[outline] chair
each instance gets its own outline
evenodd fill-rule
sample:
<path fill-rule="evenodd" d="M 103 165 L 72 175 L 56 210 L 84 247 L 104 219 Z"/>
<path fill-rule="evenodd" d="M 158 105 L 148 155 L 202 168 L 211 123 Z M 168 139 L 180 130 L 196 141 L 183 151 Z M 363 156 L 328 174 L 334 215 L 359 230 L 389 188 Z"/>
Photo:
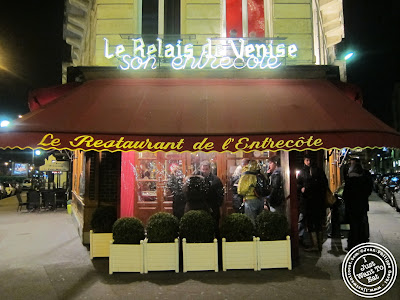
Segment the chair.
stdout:
<path fill-rule="evenodd" d="M 28 190 L 27 197 L 28 209 L 34 209 L 39 208 L 40 211 L 40 195 L 39 191 L 34 190 L 30 190 L 29 192 Z"/>
<path fill-rule="evenodd" d="M 55 209 L 57 209 L 57 207 L 62 207 L 67 208 L 67 199 L 66 190 L 62 189 L 57 189 L 55 192 Z"/>
<path fill-rule="evenodd" d="M 28 208 L 28 204 L 27 202 L 23 202 L 21 195 L 21 193 L 17 193 L 16 196 L 18 200 L 18 204 L 17 211 L 22 211 L 22 207 L 25 206 L 27 210 Z"/>
<path fill-rule="evenodd" d="M 44 208 L 48 209 L 52 208 L 53 210 L 55 207 L 55 192 L 50 190 L 46 191 L 43 191 L 41 192 L 42 196 L 42 200 L 43 204 L 42 204 Z"/>

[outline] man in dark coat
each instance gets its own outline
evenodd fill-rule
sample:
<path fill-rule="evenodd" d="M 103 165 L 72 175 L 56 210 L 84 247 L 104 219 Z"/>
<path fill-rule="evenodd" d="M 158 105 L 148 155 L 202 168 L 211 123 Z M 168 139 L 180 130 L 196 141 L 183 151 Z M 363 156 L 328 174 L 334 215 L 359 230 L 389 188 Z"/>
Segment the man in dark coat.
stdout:
<path fill-rule="evenodd" d="M 172 195 L 173 199 L 173 213 L 179 220 L 183 216 L 185 207 L 185 199 L 183 191 L 183 182 L 184 176 L 182 172 L 177 164 L 173 163 L 170 167 L 171 174 L 170 175 L 167 182 L 167 187 L 170 191 Z"/>
<path fill-rule="evenodd" d="M 348 240 L 348 250 L 359 244 L 364 243 L 369 241 L 369 226 L 367 213 L 369 210 L 368 198 L 372 191 L 372 182 L 370 177 L 362 167 L 358 158 L 352 158 L 350 167 L 347 175 L 345 178 L 345 185 L 343 193 L 343 198 L 345 202 L 346 214 L 348 216 L 350 224 L 350 230 Z"/>
<path fill-rule="evenodd" d="M 185 199 L 186 204 L 184 210 L 186 212 L 193 210 L 203 210 L 210 213 L 211 211 L 206 199 L 207 188 L 203 177 L 199 175 L 192 175 L 187 177 L 185 182 L 183 186 L 183 192 Z"/>
<path fill-rule="evenodd" d="M 200 164 L 200 171 L 195 173 L 194 175 L 199 175 L 203 176 L 205 181 L 206 187 L 206 201 L 209 206 L 211 210 L 212 215 L 215 220 L 217 225 L 219 224 L 220 214 L 220 208 L 223 202 L 224 196 L 224 190 L 223 185 L 220 179 L 215 175 L 211 173 L 211 166 L 209 161 L 202 161 Z"/>
<path fill-rule="evenodd" d="M 270 207 L 272 207 L 271 211 L 276 211 L 280 213 L 285 214 L 285 206 L 283 186 L 283 180 L 280 165 L 280 161 L 278 156 L 274 156 L 269 159 L 269 168 L 267 172 L 267 179 L 269 183 L 268 186 L 268 193 L 267 200 Z"/>
<path fill-rule="evenodd" d="M 311 238 L 311 248 L 305 250 L 310 251 L 322 251 L 322 232 L 323 222 L 325 221 L 326 213 L 326 207 L 325 203 L 326 193 L 328 186 L 328 182 L 325 174 L 323 170 L 311 164 L 311 160 L 310 156 L 306 155 L 304 157 L 304 166 L 298 175 L 297 184 L 298 192 L 300 200 L 300 209 L 299 211 L 304 213 L 305 224 Z"/>

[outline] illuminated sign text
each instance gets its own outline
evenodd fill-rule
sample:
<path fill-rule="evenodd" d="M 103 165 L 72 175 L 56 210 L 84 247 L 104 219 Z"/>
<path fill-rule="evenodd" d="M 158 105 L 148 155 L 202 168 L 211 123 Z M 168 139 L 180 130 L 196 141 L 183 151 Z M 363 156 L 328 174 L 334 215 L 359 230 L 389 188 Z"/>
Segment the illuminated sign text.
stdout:
<path fill-rule="evenodd" d="M 178 40 L 176 44 L 165 44 L 161 38 L 157 38 L 157 43 L 153 44 L 145 44 L 142 38 L 132 39 L 131 53 L 128 54 L 125 45 L 110 46 L 108 39 L 104 38 L 105 43 L 104 56 L 108 59 L 117 58 L 119 61 L 119 68 L 123 70 L 156 69 L 161 59 L 169 61 L 171 67 L 176 70 L 209 68 L 214 69 L 229 69 L 233 68 L 240 69 L 246 68 L 251 69 L 277 69 L 282 63 L 282 59 L 287 57 L 292 59 L 297 56 L 297 47 L 295 44 L 287 45 L 283 44 L 273 45 L 272 43 L 266 44 L 251 43 L 242 39 L 229 39 L 222 44 L 212 44 L 212 39 L 207 39 L 207 44 L 201 46 L 201 52 L 199 56 L 195 56 L 194 44 L 182 44 L 182 40 Z"/>

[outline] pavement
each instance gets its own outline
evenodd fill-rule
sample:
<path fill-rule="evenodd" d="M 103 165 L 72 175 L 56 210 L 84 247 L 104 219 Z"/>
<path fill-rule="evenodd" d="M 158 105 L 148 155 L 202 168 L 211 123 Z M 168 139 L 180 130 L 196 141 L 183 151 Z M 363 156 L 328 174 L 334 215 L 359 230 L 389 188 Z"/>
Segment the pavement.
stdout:
<path fill-rule="evenodd" d="M 116 273 L 108 275 L 108 258 L 97 258 L 90 260 L 88 248 L 82 245 L 71 216 L 65 210 L 34 212 L 16 212 L 18 200 L 14 196 L 0 200 L 0 299 L 189 299 L 361 299 L 347 288 L 341 276 L 341 265 L 346 253 L 343 249 L 348 245 L 346 239 L 325 239 L 322 254 L 304 252 L 301 248 L 299 260 L 293 263 L 293 270 L 281 269 L 262 270 L 257 272 L 250 270 L 232 270 L 216 272 L 192 272 L 184 273 L 164 272 L 151 272 L 147 274 L 129 273 Z M 378 243 L 389 249 L 400 265 L 400 214 L 374 194 L 370 198 L 370 210 L 369 215 L 371 242 Z M 400 300 L 400 274 L 391 289 L 378 299 L 393 299 Z"/>

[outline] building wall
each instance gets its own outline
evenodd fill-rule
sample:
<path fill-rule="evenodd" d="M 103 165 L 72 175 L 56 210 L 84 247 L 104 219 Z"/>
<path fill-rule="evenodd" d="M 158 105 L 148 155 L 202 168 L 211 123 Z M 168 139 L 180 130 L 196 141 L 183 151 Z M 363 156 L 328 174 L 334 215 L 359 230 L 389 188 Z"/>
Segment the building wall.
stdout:
<path fill-rule="evenodd" d="M 94 33 L 93 38 L 95 43 L 93 65 L 102 66 L 106 66 L 113 65 L 113 61 L 104 57 L 104 38 L 106 38 L 110 41 L 110 45 L 124 45 L 128 49 L 132 49 L 132 42 L 127 35 L 134 34 L 140 34 L 140 26 L 141 26 L 138 12 L 139 6 L 139 1 L 135 0 L 97 0 L 95 6 L 93 28 Z"/>
<path fill-rule="evenodd" d="M 90 224 L 93 212 L 98 206 L 117 206 L 119 201 L 120 193 L 121 153 L 101 152 L 91 151 L 87 152 L 75 151 L 73 166 L 72 210 L 75 223 L 83 243 L 89 243 L 89 238 Z"/>
<path fill-rule="evenodd" d="M 283 42 L 288 45 L 294 43 L 298 48 L 298 54 L 296 59 L 286 61 L 287 65 L 321 64 L 333 64 L 335 60 L 334 44 L 339 43 L 344 36 L 342 0 L 265 0 L 265 31 L 269 36 L 286 38 Z M 104 55 L 105 37 L 109 40 L 110 46 L 123 45 L 128 52 L 132 47 L 131 37 L 141 35 L 141 10 L 142 0 L 104 0 L 86 1 L 70 0 L 67 11 L 66 26 L 64 31 L 65 39 L 72 47 L 72 66 L 116 66 L 115 58 L 107 59 Z M 204 45 L 208 37 L 226 37 L 225 10 L 226 0 L 181 0 L 181 32 L 183 39 L 183 43 L 191 43 L 195 45 Z M 194 47 L 197 52 L 201 51 L 201 47 Z"/>
<path fill-rule="evenodd" d="M 300 64 L 311 64 L 316 62 L 313 53 L 313 30 L 312 9 L 311 0 L 275 0 L 273 8 L 273 32 L 275 37 L 287 37 L 284 41 L 287 44 L 296 44 L 298 48 L 298 54 L 296 60 L 287 60 L 287 65 Z"/>
<path fill-rule="evenodd" d="M 196 39 L 194 44 L 202 45 L 206 43 L 206 39 L 212 37 L 220 37 L 223 31 L 222 16 L 223 13 L 222 6 L 223 1 L 219 0 L 181 0 L 181 34 L 186 35 L 196 35 Z"/>

